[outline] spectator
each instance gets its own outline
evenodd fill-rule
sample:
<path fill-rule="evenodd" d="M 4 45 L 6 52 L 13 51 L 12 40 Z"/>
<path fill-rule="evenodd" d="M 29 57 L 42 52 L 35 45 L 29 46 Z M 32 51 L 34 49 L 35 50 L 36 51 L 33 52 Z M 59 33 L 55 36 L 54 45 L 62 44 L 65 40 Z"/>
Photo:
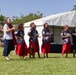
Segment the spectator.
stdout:
<path fill-rule="evenodd" d="M 9 56 L 10 52 L 10 51 L 14 50 L 15 47 L 13 46 L 16 44 L 16 40 L 14 34 L 14 30 L 17 28 L 13 27 L 12 27 L 11 23 L 11 19 L 9 17 L 6 19 L 6 23 L 5 23 L 3 28 L 4 36 L 3 34 L 4 40 L 4 47 L 3 56 L 5 56 L 5 59 L 8 60 L 9 60 L 8 54 Z"/>

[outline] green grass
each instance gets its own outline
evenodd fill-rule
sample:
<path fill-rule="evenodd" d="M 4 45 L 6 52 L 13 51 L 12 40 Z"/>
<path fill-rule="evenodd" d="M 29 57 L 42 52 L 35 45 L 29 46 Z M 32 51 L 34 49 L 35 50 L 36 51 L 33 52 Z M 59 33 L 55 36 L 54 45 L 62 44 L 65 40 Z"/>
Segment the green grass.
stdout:
<path fill-rule="evenodd" d="M 64 58 L 60 58 L 61 54 L 51 53 L 49 54 L 49 58 L 43 58 L 43 56 L 41 53 L 41 58 L 37 58 L 37 54 L 35 59 L 31 58 L 28 58 L 28 56 L 23 59 L 20 59 L 17 55 L 13 55 L 13 50 L 9 56 L 11 60 L 10 61 L 6 61 L 4 57 L 2 56 L 3 48 L 0 48 L 0 75 L 76 75 L 76 58 L 72 58 L 72 54 L 69 54 L 68 59 L 67 57 L 66 59 L 64 54 Z"/>

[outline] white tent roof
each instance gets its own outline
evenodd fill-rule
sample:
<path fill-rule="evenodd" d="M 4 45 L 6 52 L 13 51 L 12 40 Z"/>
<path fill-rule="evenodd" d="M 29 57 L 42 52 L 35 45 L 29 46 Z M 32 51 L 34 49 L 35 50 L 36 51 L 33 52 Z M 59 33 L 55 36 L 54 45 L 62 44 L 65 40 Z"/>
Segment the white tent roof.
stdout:
<path fill-rule="evenodd" d="M 75 25 L 76 21 L 76 11 L 68 11 L 70 12 L 58 13 L 60 14 L 55 14 L 45 17 L 44 17 L 40 19 L 35 20 L 25 23 L 24 22 L 24 26 L 29 26 L 31 22 L 33 22 L 37 25 L 43 25 L 44 23 L 48 23 L 50 25 L 59 26 L 63 26 L 67 24 L 68 26 L 73 27 Z"/>

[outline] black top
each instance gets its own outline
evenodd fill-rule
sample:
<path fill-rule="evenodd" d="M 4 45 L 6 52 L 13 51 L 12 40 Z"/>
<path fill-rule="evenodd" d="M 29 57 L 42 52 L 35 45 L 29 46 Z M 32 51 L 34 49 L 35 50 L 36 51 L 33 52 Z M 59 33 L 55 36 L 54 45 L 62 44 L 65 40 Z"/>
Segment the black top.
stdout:
<path fill-rule="evenodd" d="M 72 36 L 72 40 L 75 45 L 76 43 L 76 35 L 73 34 L 76 34 L 76 28 L 74 27 L 73 27 L 70 32 Z"/>
<path fill-rule="evenodd" d="M 36 29 L 32 28 L 31 28 L 28 34 L 30 37 L 29 42 L 33 42 L 37 44 L 38 44 L 38 35 L 37 37 L 38 31 Z"/>
<path fill-rule="evenodd" d="M 17 44 L 25 44 L 24 35 L 24 31 L 20 29 L 19 28 L 16 34 L 17 38 L 16 41 L 17 39 Z"/>
<path fill-rule="evenodd" d="M 70 37 L 66 38 L 62 38 L 62 43 L 65 44 L 71 44 L 71 42 Z M 66 32 L 64 29 L 61 33 L 61 36 L 67 36 L 69 33 L 68 29 Z"/>
<path fill-rule="evenodd" d="M 18 30 L 16 35 L 20 37 L 24 37 L 24 31 L 19 29 Z"/>
<path fill-rule="evenodd" d="M 43 35 L 42 42 L 45 43 L 50 43 L 51 41 L 51 35 L 48 34 L 50 34 L 50 30 L 48 28 L 44 28 L 42 31 L 42 37 Z"/>

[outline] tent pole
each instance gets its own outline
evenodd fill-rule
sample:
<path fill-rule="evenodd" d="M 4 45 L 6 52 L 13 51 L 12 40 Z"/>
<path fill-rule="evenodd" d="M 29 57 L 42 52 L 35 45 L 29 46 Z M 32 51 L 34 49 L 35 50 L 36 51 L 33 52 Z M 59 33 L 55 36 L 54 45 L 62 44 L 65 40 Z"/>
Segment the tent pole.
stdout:
<path fill-rule="evenodd" d="M 52 26 L 53 30 L 53 39 L 54 37 L 54 25 Z M 53 41 L 54 43 L 54 38 Z"/>

